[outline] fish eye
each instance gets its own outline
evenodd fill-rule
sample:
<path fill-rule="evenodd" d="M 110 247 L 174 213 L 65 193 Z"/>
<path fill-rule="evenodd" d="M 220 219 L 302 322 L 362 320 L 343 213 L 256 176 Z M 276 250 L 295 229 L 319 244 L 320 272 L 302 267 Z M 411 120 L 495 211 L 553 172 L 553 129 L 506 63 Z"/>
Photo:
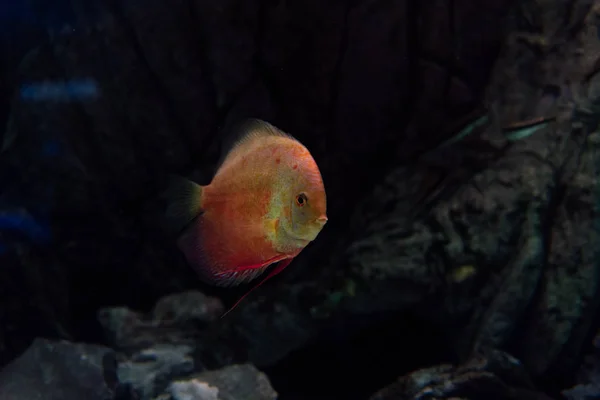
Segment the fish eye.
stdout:
<path fill-rule="evenodd" d="M 305 205 L 306 204 L 308 200 L 305 194 L 303 193 L 302 193 L 296 196 L 296 204 L 301 207 Z"/>

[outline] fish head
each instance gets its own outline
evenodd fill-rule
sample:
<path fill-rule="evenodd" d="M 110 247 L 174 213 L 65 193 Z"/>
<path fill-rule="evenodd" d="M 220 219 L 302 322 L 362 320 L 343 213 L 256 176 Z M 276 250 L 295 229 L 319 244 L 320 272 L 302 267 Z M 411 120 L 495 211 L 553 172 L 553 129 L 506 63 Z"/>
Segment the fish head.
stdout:
<path fill-rule="evenodd" d="M 326 197 L 324 185 L 318 168 L 311 156 L 310 159 L 303 162 L 298 163 L 298 172 L 289 191 L 289 201 L 292 235 L 297 238 L 308 242 L 314 240 L 327 222 Z"/>

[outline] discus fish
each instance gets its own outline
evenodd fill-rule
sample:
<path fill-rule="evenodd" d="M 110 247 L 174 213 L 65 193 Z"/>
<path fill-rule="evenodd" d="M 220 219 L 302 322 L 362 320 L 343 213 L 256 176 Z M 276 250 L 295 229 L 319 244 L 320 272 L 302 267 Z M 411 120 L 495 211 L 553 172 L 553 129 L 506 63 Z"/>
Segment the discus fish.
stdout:
<path fill-rule="evenodd" d="M 201 280 L 217 286 L 232 286 L 255 279 L 274 263 L 280 262 L 261 282 L 246 293 L 223 316 L 233 309 L 247 295 L 267 280 L 282 271 L 309 243 L 315 239 L 328 220 L 326 213 L 326 194 L 319 168 L 307 148 L 290 135 L 268 123 L 257 119 L 250 119 L 241 125 L 238 132 L 239 138 L 225 154 L 210 184 L 202 186 L 183 178 L 174 178 L 167 192 L 168 197 L 167 218 L 172 227 L 185 226 L 176 243 Z"/>

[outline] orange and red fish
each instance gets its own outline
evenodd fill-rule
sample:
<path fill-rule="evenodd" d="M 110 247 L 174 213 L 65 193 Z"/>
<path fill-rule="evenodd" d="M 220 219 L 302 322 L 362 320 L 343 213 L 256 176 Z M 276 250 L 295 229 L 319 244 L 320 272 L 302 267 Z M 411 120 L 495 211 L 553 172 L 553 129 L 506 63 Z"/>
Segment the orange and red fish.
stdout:
<path fill-rule="evenodd" d="M 183 178 L 174 179 L 168 193 L 170 201 L 167 211 L 168 218 L 174 225 L 187 226 L 177 241 L 178 246 L 203 281 L 219 286 L 230 286 L 253 280 L 265 271 L 271 264 L 279 262 L 266 278 L 244 295 L 230 310 L 234 308 L 244 297 L 267 280 L 282 271 L 309 243 L 315 239 L 327 221 L 326 208 L 326 194 L 319 168 L 307 148 L 294 138 L 268 123 L 257 119 L 250 119 L 239 127 L 239 138 L 226 153 L 212 181 L 205 187 Z"/>

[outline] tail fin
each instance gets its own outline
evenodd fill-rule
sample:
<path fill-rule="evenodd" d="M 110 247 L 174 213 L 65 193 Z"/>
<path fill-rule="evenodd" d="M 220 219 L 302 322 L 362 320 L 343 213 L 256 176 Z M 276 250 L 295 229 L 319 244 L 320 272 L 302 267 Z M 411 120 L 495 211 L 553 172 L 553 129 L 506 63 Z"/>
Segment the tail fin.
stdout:
<path fill-rule="evenodd" d="M 202 213 L 202 206 L 203 186 L 185 178 L 173 175 L 169 176 L 166 190 L 163 193 L 163 197 L 166 202 L 166 209 L 164 217 L 164 223 L 165 227 L 170 234 L 175 235 L 180 233 L 196 218 Z"/>

